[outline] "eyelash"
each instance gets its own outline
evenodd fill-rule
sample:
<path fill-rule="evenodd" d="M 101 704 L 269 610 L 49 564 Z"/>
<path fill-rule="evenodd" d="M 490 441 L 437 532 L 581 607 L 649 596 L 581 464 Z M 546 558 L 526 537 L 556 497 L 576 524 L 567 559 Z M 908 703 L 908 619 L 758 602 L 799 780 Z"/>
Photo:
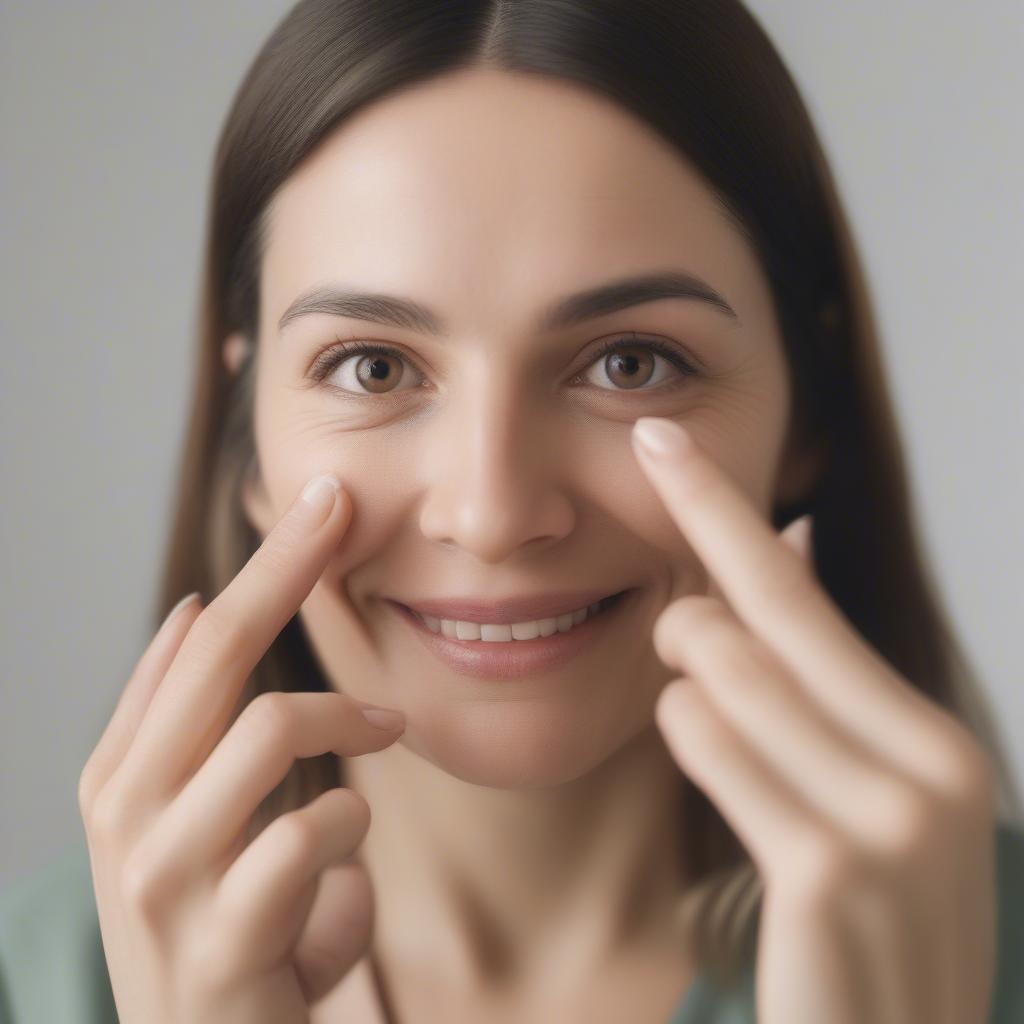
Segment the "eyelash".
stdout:
<path fill-rule="evenodd" d="M 684 356 L 673 346 L 659 339 L 638 339 L 635 334 L 613 337 L 601 345 L 590 362 L 574 379 L 578 379 L 584 371 L 612 352 L 626 348 L 638 348 L 652 351 L 660 355 L 682 373 L 678 381 L 655 388 L 640 388 L 636 391 L 670 391 L 684 383 L 698 372 Z M 377 342 L 344 342 L 339 339 L 339 343 L 323 352 L 314 362 L 309 371 L 309 376 L 315 384 L 321 384 L 331 372 L 349 358 L 356 355 L 377 355 L 392 356 L 408 362 L 406 355 L 398 349 Z M 323 385 L 348 397 L 381 397 L 368 392 L 364 395 L 327 385 Z M 617 393 L 628 394 L 631 389 L 613 389 L 601 388 L 606 391 L 613 390 Z"/>

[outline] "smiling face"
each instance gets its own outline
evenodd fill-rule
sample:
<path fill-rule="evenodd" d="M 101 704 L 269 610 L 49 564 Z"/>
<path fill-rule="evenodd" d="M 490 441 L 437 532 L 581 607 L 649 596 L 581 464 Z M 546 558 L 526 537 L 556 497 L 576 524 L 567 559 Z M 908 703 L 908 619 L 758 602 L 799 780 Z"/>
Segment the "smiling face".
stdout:
<path fill-rule="evenodd" d="M 752 251 L 685 158 L 644 124 L 604 99 L 565 82 L 479 69 L 458 71 L 386 98 L 344 123 L 299 167 L 274 198 L 262 271 L 254 428 L 262 482 L 244 495 L 247 515 L 266 534 L 311 476 L 333 470 L 353 498 L 353 520 L 330 566 L 303 605 L 299 616 L 324 670 L 340 692 L 405 711 L 408 725 L 401 743 L 455 776 L 491 786 L 549 785 L 575 778 L 599 764 L 652 724 L 653 701 L 672 673 L 656 656 L 651 638 L 655 618 L 670 600 L 687 593 L 718 592 L 644 477 L 629 443 L 633 421 L 644 414 L 678 419 L 763 510 L 803 486 L 807 465 L 784 455 L 791 391 L 769 286 Z M 591 588 L 605 594 L 640 588 L 578 654 L 557 667 L 508 680 L 467 677 L 432 655 L 390 602 L 469 595 L 483 599 Z M 688 275 L 720 295 L 736 316 L 701 298 L 657 297 L 573 322 L 551 322 L 566 297 L 622 279 L 654 275 Z M 280 320 L 297 300 L 320 288 L 409 299 L 438 322 L 378 323 L 321 310 Z M 387 353 L 340 356 L 338 341 L 385 345 Z"/>

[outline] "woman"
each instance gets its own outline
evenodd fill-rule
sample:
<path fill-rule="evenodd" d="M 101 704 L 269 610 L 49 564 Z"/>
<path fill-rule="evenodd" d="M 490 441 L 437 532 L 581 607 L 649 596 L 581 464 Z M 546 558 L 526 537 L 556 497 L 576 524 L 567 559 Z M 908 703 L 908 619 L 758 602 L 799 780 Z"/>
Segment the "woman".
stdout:
<path fill-rule="evenodd" d="M 997 819 L 997 797 L 1021 811 L 991 724 L 933 596 L 914 535 L 904 470 L 863 277 L 828 167 L 796 88 L 764 32 L 739 3 L 297 3 L 268 40 L 241 86 L 221 137 L 212 185 L 195 399 L 160 610 L 191 590 L 150 643 L 82 774 L 79 792 L 106 966 L 120 1021 L 728 1021 L 1009 1021 L 1024 1005 L 1008 941 L 1020 941 L 1024 834 Z"/>

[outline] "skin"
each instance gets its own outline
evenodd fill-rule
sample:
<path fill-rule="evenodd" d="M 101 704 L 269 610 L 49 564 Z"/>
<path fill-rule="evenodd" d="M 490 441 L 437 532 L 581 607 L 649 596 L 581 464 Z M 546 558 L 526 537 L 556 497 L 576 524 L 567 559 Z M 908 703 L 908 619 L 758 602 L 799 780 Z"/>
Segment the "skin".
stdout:
<path fill-rule="evenodd" d="M 436 385 L 405 400 L 345 401 L 302 385 L 299 373 L 337 325 L 308 323 L 287 345 L 260 331 L 256 430 L 264 483 L 245 492 L 246 511 L 266 534 L 254 557 L 206 609 L 193 598 L 169 618 L 140 659 L 79 783 L 104 946 L 121 1021 L 271 1024 L 374 1018 L 342 993 L 375 930 L 400 1009 L 447 1019 L 664 1019 L 677 1000 L 685 936 L 659 907 L 673 906 L 687 881 L 673 857 L 686 832 L 672 799 L 684 771 L 714 800 L 749 849 L 766 883 L 756 976 L 758 1021 L 985 1024 L 994 956 L 994 771 L 966 729 L 919 693 L 859 637 L 815 579 L 799 523 L 777 536 L 765 521 L 770 502 L 807 471 L 788 439 L 787 379 L 767 291 L 755 263 L 681 161 L 615 110 L 568 88 L 479 74 L 454 76 L 367 110 L 301 168 L 280 194 L 267 261 L 262 324 L 273 324 L 296 290 L 332 274 L 430 298 L 456 326 L 444 352 L 421 336 L 394 338 L 432 368 Z M 485 684 L 439 670 L 381 610 L 380 596 L 413 581 L 436 590 L 557 586 L 588 580 L 643 584 L 632 627 L 548 678 Z M 730 330 L 678 302 L 616 315 L 569 338 L 532 337 L 522 313 L 614 271 L 646 268 L 652 256 L 689 261 L 735 304 L 744 327 Z M 682 335 L 716 373 L 669 396 L 569 394 L 564 373 L 591 336 L 624 329 Z M 250 670 L 297 611 L 338 693 L 262 694 L 231 720 Z M 332 751 L 344 758 L 350 782 L 277 819 L 248 844 L 245 823 L 296 760 Z M 658 460 L 642 454 L 633 422 L 685 427 L 682 447 Z M 295 500 L 307 479 L 327 469 L 345 483 L 322 504 Z M 398 729 L 376 730 L 359 713 L 368 701 L 401 710 Z M 427 957 L 430 1005 L 417 1002 L 411 956 Z M 613 232 L 598 267 L 589 231 Z M 444 274 L 422 245 L 446 239 Z M 494 290 L 493 262 L 516 255 Z M 224 344 L 229 366 L 245 351 L 237 338 Z"/>
<path fill-rule="evenodd" d="M 686 881 L 679 864 L 685 825 L 672 813 L 680 775 L 653 723 L 654 701 L 670 674 L 649 643 L 656 616 L 675 596 L 706 592 L 714 585 L 646 481 L 629 444 L 631 425 L 642 414 L 684 421 L 761 511 L 808 486 L 816 461 L 789 441 L 790 388 L 769 286 L 754 254 L 689 163 L 643 124 L 610 103 L 567 84 L 476 69 L 449 75 L 366 109 L 339 129 L 291 176 L 276 196 L 262 271 L 255 421 L 261 480 L 245 494 L 249 518 L 264 536 L 306 479 L 321 470 L 337 472 L 355 507 L 346 541 L 301 609 L 302 622 L 328 676 L 339 691 L 405 712 L 409 724 L 399 745 L 346 765 L 347 781 L 373 808 L 373 828 L 360 854 L 375 882 L 378 945 L 400 1007 L 416 1003 L 416 963 L 459 1005 L 526 993 L 549 1006 L 626 962 L 658 963 L 655 1000 L 671 1008 L 689 977 L 687 942 L 676 913 Z M 494 685 L 461 677 L 429 659 L 382 598 L 538 591 L 583 584 L 645 588 L 625 627 L 556 673 Z M 561 295 L 616 277 L 664 267 L 681 268 L 704 277 L 740 315 L 740 327 L 705 304 L 669 299 L 647 303 L 550 336 L 533 330 L 539 312 Z M 297 320 L 279 336 L 277 320 L 300 292 L 331 282 L 413 297 L 449 321 L 450 338 L 322 314 Z M 591 355 L 599 341 L 632 331 L 677 343 L 706 365 L 687 381 L 661 356 L 644 391 L 618 385 Z M 381 340 L 409 356 L 392 364 L 407 376 L 388 394 L 368 394 L 355 377 L 356 355 L 329 379 L 361 397 L 308 386 L 308 368 L 340 338 Z M 230 366 L 244 345 L 234 336 L 224 346 Z M 591 383 L 568 385 L 581 372 Z"/>
<path fill-rule="evenodd" d="M 674 601 L 655 622 L 654 643 L 662 659 L 685 674 L 665 687 L 656 706 L 656 719 L 678 763 L 713 800 L 746 846 L 766 883 L 755 974 L 757 1019 L 768 1024 L 877 1021 L 883 1024 L 987 1024 L 995 962 L 994 828 L 997 798 L 996 773 L 984 749 L 956 718 L 927 699 L 861 638 L 815 577 L 809 554 L 808 522 L 774 535 L 745 496 L 684 429 L 667 420 L 656 420 L 663 443 L 657 456 L 637 452 L 673 519 L 721 586 L 725 598 L 690 596 Z"/>

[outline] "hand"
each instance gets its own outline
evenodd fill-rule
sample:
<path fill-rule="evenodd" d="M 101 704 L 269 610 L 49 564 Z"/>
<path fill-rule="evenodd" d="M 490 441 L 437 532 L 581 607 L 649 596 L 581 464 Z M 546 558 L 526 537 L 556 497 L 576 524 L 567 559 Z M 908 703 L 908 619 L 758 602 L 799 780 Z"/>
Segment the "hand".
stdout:
<path fill-rule="evenodd" d="M 398 739 L 404 728 L 378 729 L 360 714 L 361 703 L 337 693 L 264 693 L 255 698 L 231 721 L 244 682 L 318 580 L 352 518 L 350 497 L 331 496 L 317 506 L 298 498 L 232 582 L 205 609 L 194 599 L 169 616 L 138 662 L 106 729 L 82 771 L 77 798 L 86 831 L 103 943 L 120 1022 L 131 1024 L 307 1024 L 310 1007 L 362 957 L 371 936 L 373 903 L 369 879 L 360 865 L 345 863 L 365 837 L 371 817 L 365 800 L 349 788 L 333 788 L 299 809 L 280 815 L 246 846 L 246 828 L 261 801 L 282 781 L 296 759 L 333 751 L 346 758 L 384 749 Z"/>
<path fill-rule="evenodd" d="M 819 584 L 799 536 L 806 523 L 776 534 L 730 478 L 674 422 L 646 419 L 678 430 L 680 446 L 651 458 L 633 435 L 639 461 L 671 516 L 729 602 L 705 595 L 685 596 L 668 604 L 656 622 L 653 639 L 660 660 L 686 675 L 668 683 L 658 698 L 655 717 L 674 759 L 715 804 L 748 850 L 764 882 L 756 967 L 756 1007 L 759 1024 L 986 1024 L 995 963 L 994 768 L 977 741 L 954 717 L 916 690 L 859 635 Z"/>

